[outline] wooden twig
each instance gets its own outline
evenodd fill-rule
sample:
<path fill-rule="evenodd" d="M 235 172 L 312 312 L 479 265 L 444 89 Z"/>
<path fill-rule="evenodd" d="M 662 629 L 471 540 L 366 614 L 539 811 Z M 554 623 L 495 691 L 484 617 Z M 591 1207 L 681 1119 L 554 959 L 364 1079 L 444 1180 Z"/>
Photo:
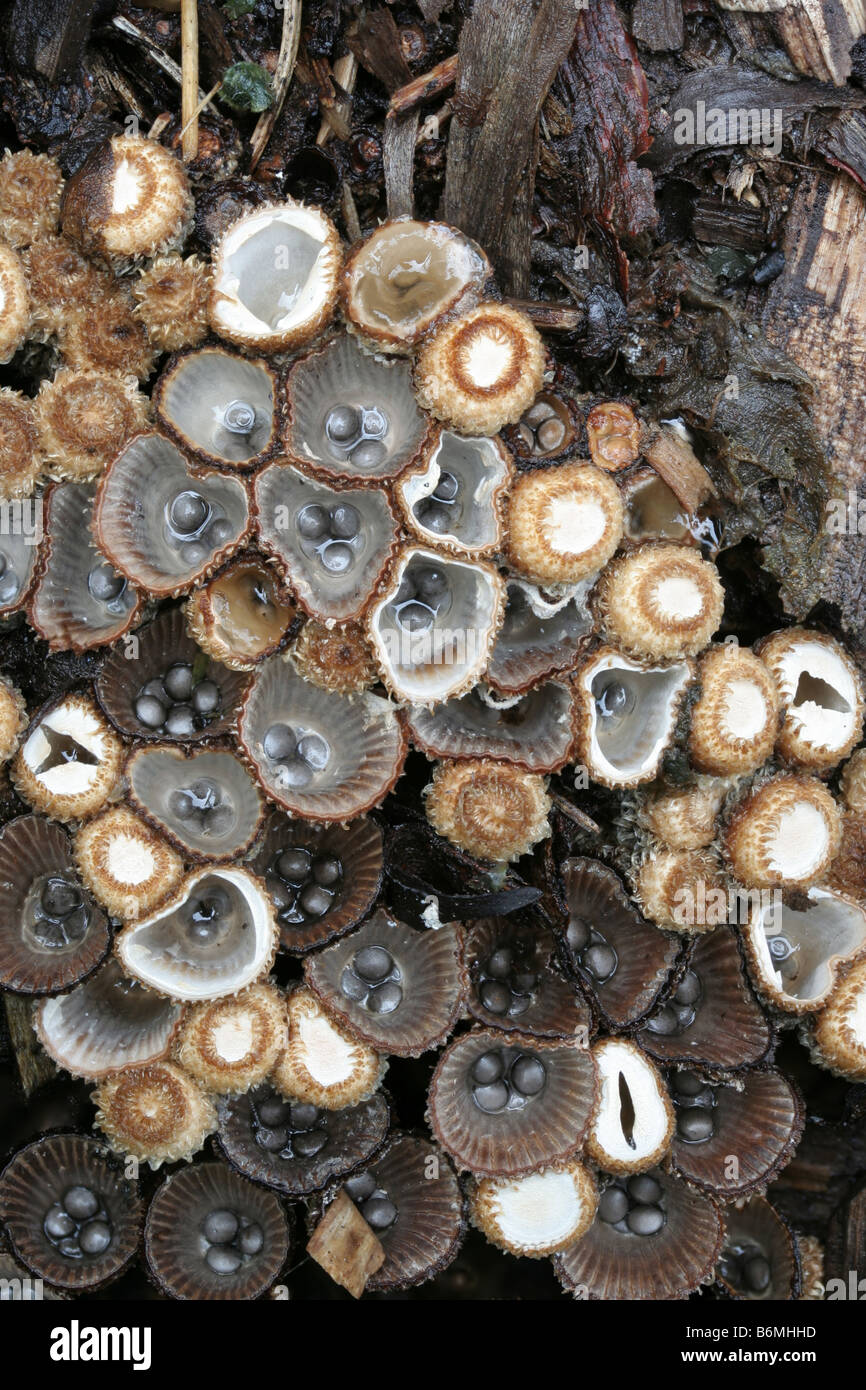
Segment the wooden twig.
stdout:
<path fill-rule="evenodd" d="M 300 41 L 301 25 L 301 0 L 284 0 L 281 44 L 274 76 L 274 98 L 271 106 L 261 115 L 253 133 L 251 144 L 250 171 L 254 171 L 267 145 L 286 98 L 294 71 Z"/>
<path fill-rule="evenodd" d="M 542 332 L 574 332 L 581 324 L 585 317 L 583 311 L 575 306 L 549 301 L 535 301 L 508 297 L 506 302 L 528 316 Z"/>
<path fill-rule="evenodd" d="M 200 115 L 205 106 L 210 104 L 212 99 L 221 89 L 223 84 L 221 79 L 212 88 L 208 93 L 199 100 L 190 117 L 190 122 L 197 122 Z M 182 140 L 187 128 L 186 124 L 181 131 L 181 138 Z"/>
<path fill-rule="evenodd" d="M 198 0 L 182 0 L 181 20 L 182 72 L 182 155 L 185 162 L 193 161 L 198 153 L 198 123 L 199 101 L 198 71 L 199 65 L 198 32 Z"/>
<path fill-rule="evenodd" d="M 389 107 L 389 114 L 396 115 L 403 114 L 442 92 L 454 84 L 457 75 L 458 55 L 454 54 L 441 62 L 427 73 L 414 78 L 411 82 L 400 88 L 392 95 Z"/>
<path fill-rule="evenodd" d="M 384 124 L 383 159 L 388 215 L 392 218 L 414 215 L 414 161 L 419 114 L 416 110 L 401 116 L 387 115 Z"/>
<path fill-rule="evenodd" d="M 390 10 L 382 7 L 376 9 L 363 9 L 355 32 L 347 32 L 345 41 L 362 66 L 384 85 L 389 94 L 410 83 L 412 78 L 411 70 L 402 52 L 399 31 Z"/>
<path fill-rule="evenodd" d="M 342 197 L 341 202 L 344 221 L 350 245 L 361 239 L 361 226 L 353 194 L 349 183 L 344 179 L 342 183 Z"/>
<path fill-rule="evenodd" d="M 151 58 L 178 86 L 182 87 L 183 78 L 180 66 L 169 57 L 141 30 L 122 15 L 115 15 L 111 21 L 113 27 L 126 37 L 143 46 Z M 216 116 L 220 113 L 200 90 L 198 96 L 199 101 L 208 106 Z"/>

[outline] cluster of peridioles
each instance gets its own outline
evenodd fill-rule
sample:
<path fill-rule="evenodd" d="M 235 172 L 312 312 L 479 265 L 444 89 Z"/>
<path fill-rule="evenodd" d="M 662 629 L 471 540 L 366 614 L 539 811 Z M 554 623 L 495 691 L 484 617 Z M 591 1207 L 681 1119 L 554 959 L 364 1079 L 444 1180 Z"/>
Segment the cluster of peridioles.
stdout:
<path fill-rule="evenodd" d="M 527 316 L 501 302 L 484 252 L 453 227 L 404 219 L 380 225 L 347 256 L 322 210 L 291 201 L 256 207 L 228 225 L 209 262 L 184 254 L 194 202 L 182 165 L 159 144 L 119 136 L 94 153 L 66 187 L 53 160 L 23 152 L 0 163 L 0 338 L 6 361 L 29 341 L 51 344 L 56 370 L 34 397 L 0 395 L 0 487 L 7 502 L 41 506 L 44 527 L 0 537 L 2 617 L 20 612 L 54 650 L 104 649 L 97 680 L 29 713 L 11 685 L 0 690 L 0 740 L 15 788 L 32 809 L 0 834 L 0 984 L 34 998 L 37 1038 L 59 1067 L 93 1084 L 98 1136 L 49 1135 L 18 1153 L 0 1180 L 0 1210 L 16 1256 L 54 1288 L 87 1289 L 114 1279 L 137 1254 L 141 1196 L 114 1156 L 185 1165 L 160 1185 L 145 1220 L 144 1259 L 172 1297 L 257 1297 L 276 1281 L 288 1258 L 287 1201 L 303 1202 L 312 1228 L 341 1193 L 353 1202 L 382 1256 L 366 1287 L 387 1290 L 420 1284 L 454 1260 L 468 1215 L 503 1250 L 553 1260 L 564 1286 L 600 1298 L 679 1297 L 716 1277 L 736 1297 L 788 1296 L 800 1279 L 792 1239 L 760 1193 L 797 1147 L 802 1102 L 773 1060 L 779 1029 L 798 1025 L 819 1063 L 852 1079 L 866 1079 L 866 923 L 860 819 L 866 802 L 860 674 L 841 644 L 799 626 L 768 635 L 753 650 L 716 641 L 725 598 L 700 513 L 713 489 L 683 430 L 639 419 L 628 401 L 595 401 L 585 411 L 558 389 L 557 363 Z M 504 865 L 532 852 L 548 886 L 548 914 L 441 923 L 430 902 L 423 930 L 388 911 L 378 807 L 398 782 L 410 742 L 435 764 L 423 803 L 431 844 L 500 882 Z M 551 777 L 576 763 L 627 806 L 636 846 L 628 885 L 601 859 L 549 856 Z M 395 1129 L 384 1081 L 388 1061 L 441 1049 L 428 1097 L 429 1139 Z M 303 959 L 303 983 L 282 989 L 272 975 L 278 951 Z M 669 785 L 662 769 L 674 745 L 687 772 Z M 167 352 L 150 397 L 141 390 Z"/>

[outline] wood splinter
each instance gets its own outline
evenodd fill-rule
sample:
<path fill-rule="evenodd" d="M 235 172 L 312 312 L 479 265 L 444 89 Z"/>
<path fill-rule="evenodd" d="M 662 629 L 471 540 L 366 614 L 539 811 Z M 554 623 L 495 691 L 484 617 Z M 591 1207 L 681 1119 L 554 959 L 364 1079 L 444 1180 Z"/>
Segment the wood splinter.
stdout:
<path fill-rule="evenodd" d="M 182 83 L 182 155 L 185 162 L 193 161 L 198 155 L 198 124 L 199 102 L 198 70 L 199 66 L 198 35 L 198 0 L 182 0 L 181 11 Z"/>
<path fill-rule="evenodd" d="M 306 1247 L 308 1255 L 337 1283 L 357 1299 L 364 1293 L 368 1279 L 382 1266 L 386 1258 L 383 1246 L 347 1195 L 342 1190 L 329 1207 Z"/>

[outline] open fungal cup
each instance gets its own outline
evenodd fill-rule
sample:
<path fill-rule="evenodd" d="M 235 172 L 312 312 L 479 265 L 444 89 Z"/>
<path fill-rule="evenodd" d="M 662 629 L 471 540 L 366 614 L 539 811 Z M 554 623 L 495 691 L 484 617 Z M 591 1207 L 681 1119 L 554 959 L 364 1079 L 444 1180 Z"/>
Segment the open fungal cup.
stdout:
<path fill-rule="evenodd" d="M 288 374 L 285 391 L 290 415 L 284 444 L 291 460 L 306 471 L 337 486 L 386 481 L 396 477 L 419 457 L 431 426 L 413 395 L 409 366 L 402 362 L 388 361 L 364 352 L 353 337 L 343 334 L 332 339 L 324 348 L 297 361 Z"/>
<path fill-rule="evenodd" d="M 501 548 L 503 530 L 502 515 L 504 500 L 513 476 L 513 466 L 504 445 L 496 438 L 464 438 L 448 430 L 441 430 L 422 467 L 401 475 L 393 484 L 406 521 L 423 542 L 473 556 L 483 556 Z"/>
<path fill-rule="evenodd" d="M 45 523 L 47 534 L 40 572 L 28 606 L 28 619 L 53 650 L 82 650 L 110 644 L 124 635 L 138 620 L 144 600 L 143 596 L 122 573 L 118 572 L 93 545 L 91 535 L 94 498 L 94 486 L 70 482 L 56 485 L 48 492 L 45 504 Z"/>
<path fill-rule="evenodd" d="M 260 545 L 271 557 L 304 611 L 323 622 L 345 622 L 362 616 L 382 580 L 397 544 L 397 520 L 387 494 L 380 489 L 356 487 L 339 491 L 283 463 L 275 463 L 260 471 L 253 484 L 257 533 Z"/>
<path fill-rule="evenodd" d="M 680 708 L 693 674 L 690 662 L 682 661 L 670 664 L 644 664 L 610 647 L 601 647 L 583 661 L 573 679 L 577 710 L 577 748 L 591 778 L 609 787 L 634 786 L 651 780 L 657 774 L 665 752 L 673 740 Z"/>
<path fill-rule="evenodd" d="M 382 801 L 401 773 L 406 751 L 406 734 L 397 713 L 385 699 L 367 692 L 353 698 L 321 690 L 301 678 L 287 660 L 273 657 L 259 667 L 244 701 L 238 725 L 239 746 L 269 799 L 295 815 L 313 821 L 327 823 L 348 821 Z"/>
<path fill-rule="evenodd" d="M 94 532 L 98 546 L 117 569 L 152 596 L 160 598 L 182 594 L 223 562 L 244 542 L 250 526 L 247 492 L 241 480 L 223 473 L 199 473 L 190 468 L 176 446 L 156 432 L 137 435 L 116 457 L 100 481 L 94 512 Z"/>
<path fill-rule="evenodd" d="M 749 915 L 743 934 L 754 981 L 758 990 L 783 1011 L 795 1013 L 813 1012 L 826 1004 L 845 965 L 866 955 L 866 912 L 863 907 L 834 892 L 814 887 L 807 890 L 802 906 L 786 904 L 767 895 L 754 895 L 748 899 Z"/>
<path fill-rule="evenodd" d="M 282 647 L 300 624 L 297 605 L 288 598 L 273 568 L 257 555 L 239 555 L 190 595 L 185 609 L 189 633 L 202 650 L 232 669 L 247 670 Z"/>
<path fill-rule="evenodd" d="M 94 975 L 65 994 L 41 1000 L 35 1011 L 34 1027 L 41 1043 L 55 1063 L 73 1076 L 96 1080 L 162 1059 L 168 1056 L 181 1022 L 183 1006 L 158 995 L 124 975 L 119 962 L 112 957 Z"/>
<path fill-rule="evenodd" d="M 207 347 L 178 356 L 160 376 L 154 395 L 155 414 L 162 428 L 186 454 L 203 466 L 248 470 L 259 466 L 277 447 L 279 420 L 276 373 L 265 362 L 252 360 L 216 347 Z"/>
<path fill-rule="evenodd" d="M 266 975 L 276 952 L 277 934 L 271 903 L 258 879 L 241 867 L 222 866 L 200 869 L 187 877 L 181 891 L 162 905 L 160 909 L 121 931 L 114 946 L 124 971 L 158 993 L 177 1001 L 192 1002 L 232 995 Z"/>
<path fill-rule="evenodd" d="M 241 216 L 231 224 L 213 251 L 213 271 L 209 315 L 213 332 L 244 349 L 268 354 L 296 348 L 314 339 L 330 321 L 337 298 L 341 257 L 338 233 L 326 215 L 317 208 L 289 200 L 280 204 L 270 204 Z"/>
<path fill-rule="evenodd" d="M 505 584 L 493 566 L 474 562 L 418 546 L 406 546 L 395 560 L 387 582 L 367 612 L 368 636 L 384 683 L 398 701 L 431 706 L 472 689 L 483 671 L 502 620 Z"/>
<path fill-rule="evenodd" d="M 342 279 L 342 299 L 344 311 L 353 329 L 378 349 L 399 353 L 410 353 L 422 338 L 445 319 L 475 305 L 492 270 L 481 248 L 458 230 L 443 223 L 419 221 L 407 218 L 389 221 L 376 228 L 348 257 Z"/>
<path fill-rule="evenodd" d="M 261 793 L 238 757 L 230 751 L 205 749 L 186 752 L 174 746 L 154 745 L 135 750 L 127 762 L 126 773 L 131 801 L 142 816 L 177 847 L 186 860 L 200 861 L 240 859 L 254 841 L 264 815 Z"/>
<path fill-rule="evenodd" d="M 48 994 L 67 989 L 95 971 L 110 947 L 110 930 L 106 915 L 83 888 L 75 871 L 69 838 L 61 826 L 41 816 L 26 815 L 10 821 L 0 834 L 0 879 L 5 887 L 0 910 L 0 982 L 4 989 L 23 994 Z"/>

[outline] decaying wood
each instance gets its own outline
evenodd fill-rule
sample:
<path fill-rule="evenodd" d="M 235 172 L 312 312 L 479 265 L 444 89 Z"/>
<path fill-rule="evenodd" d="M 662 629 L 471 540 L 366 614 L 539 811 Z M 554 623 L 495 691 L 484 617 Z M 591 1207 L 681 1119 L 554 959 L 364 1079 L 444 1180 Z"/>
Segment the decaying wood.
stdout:
<path fill-rule="evenodd" d="M 404 113 L 446 90 L 453 85 L 457 75 L 458 57 L 455 53 L 428 72 L 414 79 L 409 83 L 392 94 L 388 113 L 395 115 Z"/>
<path fill-rule="evenodd" d="M 355 88 L 358 69 L 358 62 L 354 54 L 349 53 L 334 61 L 332 72 L 333 81 L 331 85 L 333 96 L 319 99 L 323 117 L 315 143 L 322 148 L 334 133 L 340 140 L 348 138 L 351 128 L 352 95 Z"/>
<path fill-rule="evenodd" d="M 803 175 L 784 228 L 785 270 L 770 289 L 762 321 L 768 339 L 782 349 L 811 376 L 817 388 L 813 405 L 816 424 L 825 441 L 833 474 L 853 500 L 854 530 L 830 531 L 830 564 L 837 579 L 829 597 L 838 599 L 844 624 L 866 650 L 866 542 L 857 529 L 858 506 L 862 505 L 866 530 L 866 196 L 849 177 L 809 171 Z"/>
<path fill-rule="evenodd" d="M 772 16 L 773 24 L 794 67 L 803 74 L 842 86 L 851 74 L 850 50 L 855 40 L 866 31 L 866 5 L 863 0 L 718 0 L 720 7 L 727 10 Z"/>
<path fill-rule="evenodd" d="M 813 147 L 820 152 L 829 164 L 850 174 L 862 188 L 866 188 L 866 115 L 862 112 L 842 112 L 817 134 Z"/>
<path fill-rule="evenodd" d="M 332 1279 L 356 1298 L 360 1298 L 366 1287 L 367 1280 L 385 1262 L 385 1252 L 379 1240 L 346 1194 L 342 1190 L 330 1205 L 307 1245 L 307 1253 L 329 1274 Z"/>
<path fill-rule="evenodd" d="M 410 216 L 414 215 L 414 162 L 417 134 L 420 118 L 417 110 L 399 116 L 387 115 L 384 124 L 383 160 L 387 205 L 389 217 Z"/>
<path fill-rule="evenodd" d="M 684 31 L 684 20 L 681 0 L 635 0 L 632 10 L 632 22 L 631 31 L 635 39 L 653 51 L 679 50 L 683 47 Z"/>
<path fill-rule="evenodd" d="M 742 125 L 728 113 L 770 113 L 769 135 L 773 135 L 776 112 L 783 131 L 789 132 L 793 123 L 814 111 L 856 109 L 866 106 L 866 93 L 812 80 L 788 82 L 751 68 L 724 65 L 704 69 L 688 75 L 667 101 L 670 112 L 690 112 L 694 115 L 693 129 L 689 132 L 675 119 L 656 136 L 645 160 L 655 169 L 671 169 L 704 148 L 722 147 L 716 139 L 716 129 L 705 114 L 712 109 L 724 113 L 731 145 L 743 144 L 738 135 Z M 699 103 L 703 104 L 705 121 L 698 119 Z M 681 139 L 684 132 L 694 137 L 686 141 Z"/>
<path fill-rule="evenodd" d="M 199 109 L 198 86 L 199 57 L 198 44 L 198 0 L 182 0 L 181 21 L 182 67 L 182 157 L 188 162 L 196 158 L 198 151 L 198 113 Z"/>
<path fill-rule="evenodd" d="M 450 2 L 450 0 L 416 0 L 417 6 L 424 18 L 429 23 L 433 23 L 438 20 L 442 12 Z"/>
<path fill-rule="evenodd" d="M 522 0 L 477 0 L 461 31 L 458 69 L 449 139 L 443 216 L 483 244 L 498 269 L 505 288 L 512 294 L 525 295 L 528 291 L 530 255 L 530 217 L 537 159 L 537 122 L 542 103 L 574 37 L 577 13 L 571 0 L 541 0 L 535 11 Z"/>
<path fill-rule="evenodd" d="M 402 51 L 398 29 L 390 10 L 380 9 L 364 11 L 355 33 L 347 36 L 347 44 L 363 67 L 375 77 L 392 93 L 411 82 L 412 75 Z"/>
<path fill-rule="evenodd" d="M 744 250 L 759 251 L 765 246 L 767 237 L 766 219 L 763 210 L 738 203 L 732 198 L 723 199 L 700 195 L 695 202 L 692 226 L 693 234 L 697 240 L 712 246 L 721 245 Z"/>
<path fill-rule="evenodd" d="M 253 133 L 251 144 L 250 169 L 255 169 L 266 147 L 287 95 L 294 71 L 301 35 L 301 0 L 284 0 L 281 42 L 273 83 L 273 103 L 261 116 Z"/>
<path fill-rule="evenodd" d="M 183 83 L 182 71 L 179 65 L 159 48 L 147 35 L 124 16 L 114 15 L 111 22 L 116 29 L 127 38 L 140 45 L 147 51 L 150 58 L 158 66 L 181 88 Z M 216 115 L 220 114 L 210 99 L 204 92 L 199 91 L 198 98 L 201 107 L 209 107 Z"/>
<path fill-rule="evenodd" d="M 77 70 L 89 37 L 97 0 L 15 0 L 5 21 L 10 50 L 16 64 L 53 82 Z"/>
<path fill-rule="evenodd" d="M 647 82 L 633 38 L 626 31 L 614 0 L 596 0 L 591 7 L 580 11 L 574 43 L 555 81 L 543 115 L 551 131 L 547 146 L 552 162 L 549 178 L 554 185 L 561 214 L 573 218 L 575 240 L 583 240 L 583 228 L 590 226 L 597 230 L 597 239 L 624 296 L 628 289 L 628 262 L 620 239 L 636 236 L 654 226 L 657 219 L 651 172 L 637 164 L 651 144 Z"/>
<path fill-rule="evenodd" d="M 711 478 L 696 456 L 689 443 L 677 432 L 659 425 L 654 425 L 646 428 L 641 437 L 641 451 L 646 459 L 673 492 L 688 513 L 694 514 L 700 506 L 716 493 Z"/>
<path fill-rule="evenodd" d="M 341 207 L 347 234 L 347 238 L 350 245 L 361 239 L 362 233 L 359 217 L 350 184 L 344 178 L 341 188 Z"/>
<path fill-rule="evenodd" d="M 40 1044 L 33 1030 L 32 1020 L 33 1002 L 26 997 L 6 994 L 4 1002 L 10 1040 L 14 1051 L 23 1090 L 27 1098 L 34 1091 L 57 1075 L 57 1069 Z"/>

